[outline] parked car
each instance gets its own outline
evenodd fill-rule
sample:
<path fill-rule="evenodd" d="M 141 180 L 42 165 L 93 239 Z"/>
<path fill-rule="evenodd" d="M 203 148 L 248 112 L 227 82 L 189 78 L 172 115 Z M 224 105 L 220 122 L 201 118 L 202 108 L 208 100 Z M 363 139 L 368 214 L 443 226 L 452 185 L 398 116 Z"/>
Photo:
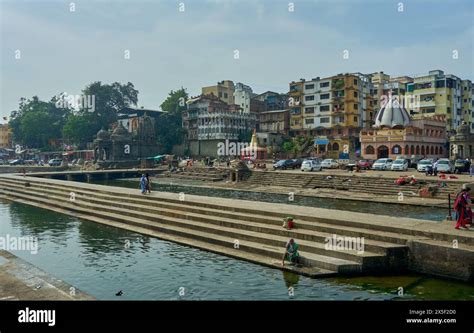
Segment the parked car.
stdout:
<path fill-rule="evenodd" d="M 324 159 L 321 164 L 322 168 L 338 168 L 339 166 L 339 162 L 333 159 Z"/>
<path fill-rule="evenodd" d="M 448 159 L 439 159 L 437 162 L 437 171 L 439 172 L 450 173 L 454 172 L 454 166 L 452 162 Z"/>
<path fill-rule="evenodd" d="M 48 161 L 48 165 L 52 167 L 55 166 L 61 166 L 61 165 L 63 161 L 60 159 L 52 159 Z"/>
<path fill-rule="evenodd" d="M 292 159 L 288 159 L 290 160 L 280 160 L 274 164 L 273 165 L 273 169 L 275 170 L 279 169 L 284 170 L 293 168 L 294 163 Z"/>
<path fill-rule="evenodd" d="M 316 159 L 311 159 L 309 160 L 304 160 L 302 163 L 301 167 L 301 171 L 320 171 L 322 170 L 321 161 Z"/>
<path fill-rule="evenodd" d="M 373 163 L 372 168 L 374 170 L 390 170 L 393 162 L 393 160 L 389 158 L 382 158 L 377 160 Z"/>
<path fill-rule="evenodd" d="M 365 160 L 360 160 L 356 162 L 357 166 L 361 169 L 363 169 L 367 170 L 371 168 L 373 163 L 373 161 L 372 160 L 368 160 L 364 159 Z"/>
<path fill-rule="evenodd" d="M 406 171 L 408 168 L 409 163 L 408 160 L 404 159 L 397 159 L 392 163 L 391 168 L 391 170 L 404 171 Z"/>
<path fill-rule="evenodd" d="M 433 160 L 431 159 L 422 159 L 424 160 L 420 160 L 417 164 L 417 171 L 422 172 L 426 172 L 426 170 L 428 166 L 432 166 L 433 162 Z"/>
<path fill-rule="evenodd" d="M 301 168 L 303 160 L 301 159 L 293 159 L 292 162 L 293 162 L 292 164 L 292 168 L 294 169 Z"/>
<path fill-rule="evenodd" d="M 24 160 L 20 159 L 15 159 L 11 161 L 10 160 L 9 165 L 22 165 L 24 164 Z"/>
<path fill-rule="evenodd" d="M 469 172 L 470 165 L 469 161 L 461 159 L 459 159 L 455 161 L 454 166 L 454 172 L 456 173 Z"/>

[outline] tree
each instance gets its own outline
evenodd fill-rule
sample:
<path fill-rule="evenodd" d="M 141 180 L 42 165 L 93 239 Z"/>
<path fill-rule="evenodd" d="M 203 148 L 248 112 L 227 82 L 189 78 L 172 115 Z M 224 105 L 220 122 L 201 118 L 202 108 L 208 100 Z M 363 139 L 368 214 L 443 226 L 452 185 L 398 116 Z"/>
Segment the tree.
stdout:
<path fill-rule="evenodd" d="M 94 120 L 90 124 L 93 128 L 94 134 L 102 128 L 109 128 L 111 124 L 117 121 L 117 115 L 120 110 L 131 105 L 136 106 L 138 102 L 138 90 L 135 89 L 133 83 L 122 84 L 115 82 L 111 84 L 103 84 L 99 81 L 89 84 L 83 91 L 83 95 L 88 96 L 93 96 L 95 103 L 93 110 L 89 109 L 85 109 L 81 110 L 80 114 L 92 113 L 94 117 L 87 117 L 88 120 Z"/>
<path fill-rule="evenodd" d="M 20 98 L 19 109 L 11 113 L 11 118 L 10 125 L 12 128 L 14 141 L 22 145 L 32 148 L 43 148 L 57 141 L 61 138 L 61 130 L 67 118 L 71 111 L 69 108 L 60 108 L 56 106 L 56 99 L 52 98 L 50 102 L 41 101 L 36 95 L 30 99 Z"/>
<path fill-rule="evenodd" d="M 183 87 L 176 91 L 172 90 L 160 106 L 162 110 L 166 112 L 157 119 L 156 130 L 158 144 L 163 148 L 163 153 L 172 153 L 172 149 L 174 145 L 178 145 L 183 143 L 185 133 L 186 133 L 182 126 L 182 113 L 186 108 L 186 102 L 189 95 Z"/>
<path fill-rule="evenodd" d="M 74 144 L 79 146 L 81 148 L 85 148 L 86 144 L 92 140 L 93 136 L 97 133 L 95 123 L 97 118 L 91 114 L 85 113 L 80 115 L 70 115 L 67 120 L 67 121 L 62 130 L 63 140 L 70 144 Z"/>

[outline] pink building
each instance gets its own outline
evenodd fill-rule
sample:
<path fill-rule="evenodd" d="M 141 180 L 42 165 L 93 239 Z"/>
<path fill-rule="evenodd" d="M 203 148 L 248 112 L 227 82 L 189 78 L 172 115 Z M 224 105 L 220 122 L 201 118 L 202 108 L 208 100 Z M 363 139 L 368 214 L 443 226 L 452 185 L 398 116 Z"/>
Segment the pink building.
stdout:
<path fill-rule="evenodd" d="M 363 158 L 368 159 L 389 158 L 396 159 L 397 157 L 412 158 L 418 157 L 423 158 L 442 158 L 448 156 L 448 151 L 445 150 L 447 139 L 445 115 L 436 115 L 416 119 L 412 119 L 408 113 L 397 101 L 390 98 L 388 102 L 379 110 L 375 118 L 375 124 L 373 129 L 369 130 L 362 130 L 360 134 L 361 148 L 361 154 Z"/>

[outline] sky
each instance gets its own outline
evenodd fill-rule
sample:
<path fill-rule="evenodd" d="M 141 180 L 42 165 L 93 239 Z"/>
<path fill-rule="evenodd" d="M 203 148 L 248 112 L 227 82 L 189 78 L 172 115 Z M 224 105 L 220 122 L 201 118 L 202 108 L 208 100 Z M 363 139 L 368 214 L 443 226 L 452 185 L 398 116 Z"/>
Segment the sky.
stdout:
<path fill-rule="evenodd" d="M 474 0 L 297 0 L 290 1 L 272 0 L 160 0 L 154 1 L 130 0 L 108 1 L 84 0 L 68 1 L 0 0 L 0 116 L 6 116 L 18 107 L 20 97 L 30 98 L 36 95 L 44 101 L 62 92 L 78 96 L 84 87 L 94 81 L 132 83 L 139 92 L 139 106 L 157 110 L 170 91 L 185 87 L 191 96 L 199 95 L 202 86 L 214 85 L 219 81 L 228 79 L 250 85 L 257 94 L 267 91 L 287 92 L 289 82 L 303 78 L 326 77 L 340 73 L 353 72 L 371 73 L 380 71 L 392 75 L 420 75 L 436 68 L 464 79 L 474 80 Z M 344 50 L 348 50 L 348 58 L 344 60 Z M 459 57 L 453 58 L 455 49 Z"/>

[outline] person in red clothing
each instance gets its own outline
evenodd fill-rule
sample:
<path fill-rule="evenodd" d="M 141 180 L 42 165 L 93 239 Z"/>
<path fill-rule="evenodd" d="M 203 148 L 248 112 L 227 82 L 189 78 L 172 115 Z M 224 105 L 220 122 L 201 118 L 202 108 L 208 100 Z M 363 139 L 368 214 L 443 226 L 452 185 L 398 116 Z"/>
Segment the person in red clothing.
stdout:
<path fill-rule="evenodd" d="M 461 192 L 457 194 L 454 205 L 454 209 L 456 213 L 457 223 L 455 228 L 459 230 L 461 228 L 468 229 L 468 225 L 472 225 L 472 211 L 470 207 L 471 205 L 471 201 L 469 193 L 471 188 L 464 184 Z"/>

